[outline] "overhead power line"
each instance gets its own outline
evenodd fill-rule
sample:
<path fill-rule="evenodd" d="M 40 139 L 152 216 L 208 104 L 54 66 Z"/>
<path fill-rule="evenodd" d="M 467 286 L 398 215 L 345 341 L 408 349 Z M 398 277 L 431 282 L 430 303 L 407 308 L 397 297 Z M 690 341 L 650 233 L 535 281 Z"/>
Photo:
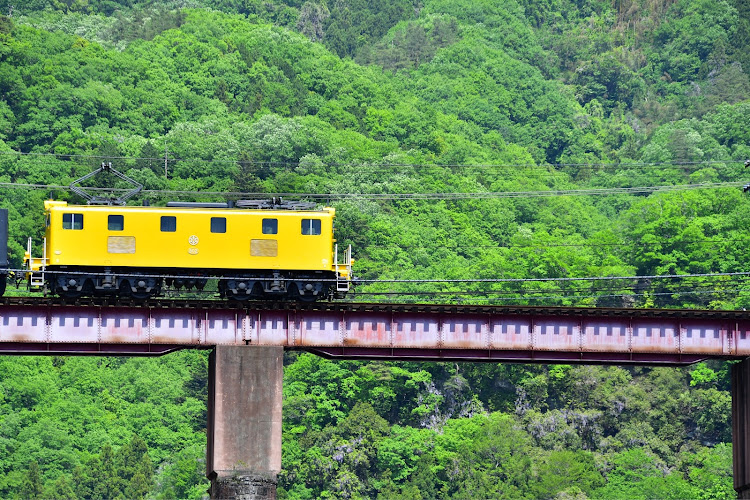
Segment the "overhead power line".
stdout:
<path fill-rule="evenodd" d="M 502 297 L 486 297 L 487 303 L 505 303 L 509 301 L 531 301 L 554 300 L 573 300 L 619 298 L 653 297 L 668 296 L 683 296 L 687 295 L 696 296 L 708 296 L 717 295 L 717 291 L 688 291 L 666 292 L 644 293 L 621 294 L 587 295 L 557 295 L 535 296 L 522 296 L 522 295 Z M 719 293 L 728 292 L 739 292 L 750 291 L 750 289 L 744 288 L 723 291 L 718 291 Z M 381 295 L 404 295 L 406 294 L 381 292 Z M 375 295 L 374 293 L 364 292 L 357 292 L 357 295 Z M 412 296 L 427 295 L 432 295 L 428 293 L 417 293 Z M 461 302 L 460 298 L 455 302 Z"/>
<path fill-rule="evenodd" d="M 734 288 L 721 290 L 717 289 L 703 290 L 684 290 L 665 292 L 640 291 L 631 293 L 572 295 L 568 294 L 564 295 L 560 294 L 540 296 L 536 295 L 525 295 L 532 293 L 561 293 L 553 290 L 522 291 L 518 290 L 510 292 L 486 291 L 479 292 L 469 291 L 441 292 L 420 291 L 414 292 L 400 292 L 396 291 L 386 292 L 356 292 L 356 295 L 369 296 L 478 296 L 487 296 L 491 300 L 531 300 L 554 299 L 577 299 L 592 298 L 596 299 L 609 298 L 643 297 L 697 295 L 715 295 L 750 291 L 750 288 Z M 504 296 L 497 296 L 506 293 L 524 293 L 524 295 Z"/>
<path fill-rule="evenodd" d="M 634 280 L 674 279 L 693 278 L 725 277 L 744 276 L 750 276 L 750 272 L 735 272 L 731 273 L 705 273 L 670 275 L 619 276 L 568 277 L 538 278 L 489 278 L 467 279 L 359 279 L 360 283 L 515 283 L 538 282 L 569 282 L 592 281 L 611 281 Z"/>
<path fill-rule="evenodd" d="M 494 163 L 444 163 L 438 162 L 420 163 L 362 161 L 334 162 L 320 162 L 318 166 L 327 167 L 390 168 L 396 167 L 423 168 L 443 167 L 448 168 L 532 168 L 542 169 L 575 167 L 586 168 L 625 168 L 658 169 L 666 167 L 688 167 L 733 164 L 743 164 L 746 159 L 725 159 L 721 160 L 643 162 L 581 162 L 559 163 L 514 163 L 510 162 Z M 39 153 L 11 151 L 0 151 L 0 155 L 11 156 L 22 156 L 74 160 L 118 161 L 164 162 L 166 157 L 144 157 L 73 154 Z M 290 167 L 305 166 L 306 162 L 294 161 L 269 161 L 243 160 L 230 158 L 216 159 L 184 158 L 167 158 L 168 163 L 186 162 L 206 164 L 227 164 Z"/>
<path fill-rule="evenodd" d="M 449 250 L 463 250 L 467 249 L 480 250 L 524 248 L 538 249 L 557 248 L 615 248 L 619 247 L 632 248 L 637 248 L 640 246 L 652 247 L 654 243 L 658 243 L 668 245 L 714 245 L 728 243 L 728 239 L 690 240 L 684 240 L 668 239 L 659 237 L 654 241 L 637 244 L 631 243 L 550 243 L 538 242 L 527 244 L 504 244 L 500 243 L 493 245 L 459 245 L 441 244 L 440 247 Z M 423 249 L 432 250 L 435 248 L 428 245 L 405 245 L 398 243 L 386 244 L 371 244 L 366 246 L 367 249 L 392 249 L 395 247 L 405 250 Z"/>
<path fill-rule="evenodd" d="M 661 285 L 655 288 L 653 284 L 645 286 L 630 286 L 626 284 L 617 287 L 592 285 L 587 287 L 584 282 L 579 286 L 574 286 L 570 288 L 557 287 L 551 288 L 533 288 L 535 289 L 513 287 L 497 289 L 485 289 L 481 290 L 473 289 L 449 290 L 400 290 L 378 291 L 357 291 L 356 294 L 371 295 L 426 295 L 441 296 L 460 295 L 479 296 L 490 295 L 495 296 L 525 294 L 524 296 L 532 297 L 539 294 L 557 294 L 563 297 L 569 297 L 573 294 L 588 293 L 597 296 L 604 296 L 600 292 L 605 292 L 622 296 L 630 296 L 645 293 L 657 293 L 669 295 L 679 293 L 699 293 L 709 292 L 717 294 L 741 290 L 737 288 L 727 288 L 726 286 L 748 285 L 747 280 L 741 279 L 723 282 L 711 281 L 704 283 L 678 283 L 679 289 L 669 290 L 665 286 Z M 720 285 L 726 285 L 722 288 L 716 288 Z"/>
<path fill-rule="evenodd" d="M 535 191 L 473 192 L 395 193 L 281 193 L 235 192 L 180 190 L 141 190 L 143 194 L 183 196 L 219 196 L 237 198 L 264 199 L 270 196 L 277 196 L 295 199 L 299 198 L 324 201 L 365 200 L 450 200 L 517 198 L 568 196 L 599 196 L 619 194 L 644 194 L 660 191 L 664 192 L 709 189 L 732 188 L 740 187 L 742 182 L 724 182 L 675 185 L 666 185 L 616 188 L 570 189 Z M 70 186 L 3 182 L 0 187 L 13 188 L 68 190 Z M 127 190 L 103 188 L 86 188 L 93 190 L 103 190 L 115 192 Z"/>

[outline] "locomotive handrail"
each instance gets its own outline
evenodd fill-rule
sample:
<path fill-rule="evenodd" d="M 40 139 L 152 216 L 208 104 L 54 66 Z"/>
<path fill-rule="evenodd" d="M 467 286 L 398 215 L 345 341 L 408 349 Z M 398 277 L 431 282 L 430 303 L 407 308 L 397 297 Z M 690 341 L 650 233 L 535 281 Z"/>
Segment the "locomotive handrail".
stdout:
<path fill-rule="evenodd" d="M 338 244 L 334 244 L 334 269 L 336 273 L 336 292 L 346 292 L 350 290 L 352 274 L 352 268 L 353 262 L 351 256 L 351 245 L 349 245 L 345 253 L 345 261 L 340 265 L 338 261 Z"/>
<path fill-rule="evenodd" d="M 27 244 L 27 250 L 24 259 L 27 268 L 28 286 L 31 288 L 40 288 L 44 287 L 46 281 L 45 276 L 46 266 L 48 262 L 48 258 L 46 252 L 46 238 L 43 238 L 42 251 L 42 257 L 38 258 L 32 257 L 32 238 L 29 236 Z"/>

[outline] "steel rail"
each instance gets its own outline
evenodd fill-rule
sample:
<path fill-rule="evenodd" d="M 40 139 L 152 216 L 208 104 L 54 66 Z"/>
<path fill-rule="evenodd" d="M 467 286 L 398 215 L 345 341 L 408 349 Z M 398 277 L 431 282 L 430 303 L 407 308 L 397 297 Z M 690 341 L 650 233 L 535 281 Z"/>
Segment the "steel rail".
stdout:
<path fill-rule="evenodd" d="M 129 307 L 138 308 L 211 310 L 224 309 L 249 311 L 289 311 L 356 312 L 414 312 L 432 314 L 486 314 L 532 316 L 546 315 L 559 316 L 594 316 L 603 317 L 667 319 L 683 318 L 690 319 L 707 319 L 750 320 L 750 311 L 742 310 L 713 310 L 668 308 L 664 309 L 593 307 L 555 306 L 444 304 L 331 301 L 314 302 L 310 303 L 278 300 L 249 300 L 245 301 L 186 298 L 153 298 L 141 300 L 130 298 L 106 297 L 83 297 L 73 300 L 55 296 L 5 296 L 0 298 L 0 306 L 55 307 Z"/>
<path fill-rule="evenodd" d="M 364 285 L 384 283 L 393 284 L 420 284 L 424 283 L 433 284 L 462 283 L 487 283 L 494 284 L 501 283 L 558 282 L 564 283 L 573 282 L 582 282 L 658 280 L 672 280 L 694 278 L 729 278 L 750 276 L 750 271 L 739 271 L 735 272 L 724 272 L 652 275 L 608 276 L 523 278 L 488 278 L 440 279 L 428 278 L 406 279 L 376 278 L 356 278 L 356 283 Z M 193 279 L 218 280 L 225 280 L 236 279 L 236 277 L 216 274 L 177 274 L 141 273 L 134 270 L 129 272 L 116 272 L 111 274 L 123 277 Z M 44 268 L 44 274 L 58 275 L 87 276 L 96 275 L 96 271 L 51 269 Z M 37 271 L 21 268 L 9 268 L 2 271 L 21 276 L 27 274 L 40 274 L 42 270 Z M 334 282 L 338 280 L 331 278 L 316 280 L 323 282 Z M 257 277 L 252 279 L 271 281 L 277 279 Z M 229 273 L 243 271 L 240 269 L 225 269 Z M 197 272 L 205 269 L 195 268 Z M 280 271 L 289 272 L 294 270 Z"/>

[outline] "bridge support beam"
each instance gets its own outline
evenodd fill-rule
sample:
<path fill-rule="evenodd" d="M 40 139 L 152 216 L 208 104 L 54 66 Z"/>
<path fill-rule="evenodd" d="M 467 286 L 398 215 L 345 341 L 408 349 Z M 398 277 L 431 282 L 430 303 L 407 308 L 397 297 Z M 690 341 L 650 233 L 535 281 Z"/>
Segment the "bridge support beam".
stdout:
<path fill-rule="evenodd" d="M 750 357 L 732 367 L 732 430 L 733 452 L 733 469 L 734 487 L 740 499 L 750 499 Z"/>
<path fill-rule="evenodd" d="M 254 500 L 276 499 L 277 476 L 281 466 L 282 398 L 283 347 L 233 346 L 218 346 L 210 355 L 207 448 L 207 475 L 211 481 L 210 498 Z"/>

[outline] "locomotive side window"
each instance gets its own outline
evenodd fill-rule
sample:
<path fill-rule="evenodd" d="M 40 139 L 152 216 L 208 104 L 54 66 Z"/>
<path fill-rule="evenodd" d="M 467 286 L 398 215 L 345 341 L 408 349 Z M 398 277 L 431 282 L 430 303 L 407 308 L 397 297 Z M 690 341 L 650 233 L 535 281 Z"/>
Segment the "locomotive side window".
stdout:
<path fill-rule="evenodd" d="M 176 217 L 172 216 L 161 216 L 161 232 L 176 232 Z"/>
<path fill-rule="evenodd" d="M 63 229 L 82 230 L 83 228 L 83 214 L 77 213 L 63 213 Z"/>
<path fill-rule="evenodd" d="M 278 219 L 262 219 L 262 234 L 278 234 Z"/>
<path fill-rule="evenodd" d="M 124 230 L 124 215 L 108 215 L 108 230 L 113 231 L 120 231 Z"/>
<path fill-rule="evenodd" d="M 302 219 L 301 229 L 302 235 L 321 235 L 321 219 Z"/>
<path fill-rule="evenodd" d="M 226 233 L 226 218 L 222 217 L 211 217 L 210 229 L 212 233 Z"/>

